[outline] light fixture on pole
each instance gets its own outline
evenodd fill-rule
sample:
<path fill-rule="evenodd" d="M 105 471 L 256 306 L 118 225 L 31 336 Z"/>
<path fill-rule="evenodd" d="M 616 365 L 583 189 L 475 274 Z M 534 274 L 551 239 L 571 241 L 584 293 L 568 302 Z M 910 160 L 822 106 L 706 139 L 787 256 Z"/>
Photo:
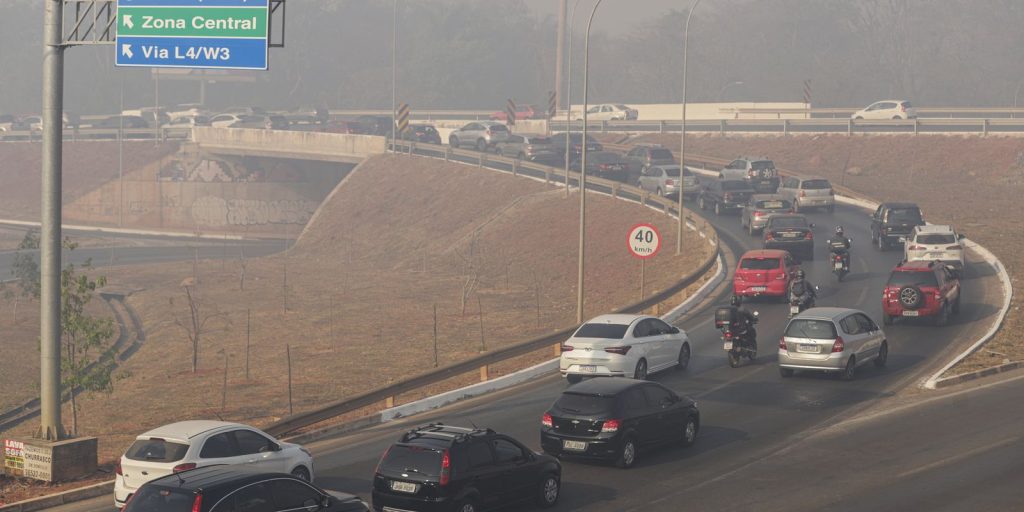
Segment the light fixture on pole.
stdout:
<path fill-rule="evenodd" d="M 578 271 L 577 324 L 583 323 L 584 303 L 584 273 L 585 251 L 585 218 L 586 196 L 586 167 L 587 145 L 587 117 L 588 95 L 589 59 L 589 35 L 594 16 L 602 0 L 597 0 L 588 22 L 585 40 L 585 49 L 583 95 L 583 126 L 581 144 L 581 160 L 579 184 L 580 192 L 579 250 Z"/>
<path fill-rule="evenodd" d="M 566 198 L 569 198 L 569 180 L 570 152 L 571 142 L 570 138 L 571 130 L 571 107 L 572 109 L 571 97 L 572 55 L 572 47 L 573 34 L 572 30 L 576 8 L 581 0 L 576 0 L 573 5 L 567 32 L 569 40 L 568 47 L 567 80 L 566 95 L 566 131 L 565 136 L 566 140 L 565 147 L 565 188 Z"/>
<path fill-rule="evenodd" d="M 684 191 L 685 155 L 686 129 L 686 97 L 688 42 L 688 27 L 693 13 L 700 0 L 696 0 L 687 14 L 684 28 L 683 61 L 682 94 L 681 136 L 680 155 L 680 182 L 678 198 L 678 211 L 677 242 L 676 255 L 680 255 L 682 251 L 683 230 L 685 222 L 684 202 L 683 201 Z"/>
<path fill-rule="evenodd" d="M 741 81 L 734 81 L 726 84 L 721 88 L 718 97 L 718 102 L 721 102 L 725 91 L 730 87 L 735 86 L 741 86 L 745 83 Z"/>

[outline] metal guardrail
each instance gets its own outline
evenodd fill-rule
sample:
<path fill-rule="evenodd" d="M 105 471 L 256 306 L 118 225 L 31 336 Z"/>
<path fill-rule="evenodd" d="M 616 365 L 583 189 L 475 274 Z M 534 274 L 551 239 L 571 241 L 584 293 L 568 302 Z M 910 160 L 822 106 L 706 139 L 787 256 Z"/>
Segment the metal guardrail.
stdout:
<path fill-rule="evenodd" d="M 486 379 L 488 366 L 560 343 L 579 326 L 575 325 L 556 332 L 489 352 L 402 380 L 385 387 L 365 392 L 353 397 L 284 418 L 264 428 L 267 433 L 278 437 L 332 418 L 381 402 L 392 405 L 396 396 L 479 369 L 482 379 Z M 480 166 L 496 170 L 527 174 L 535 172 L 543 173 L 548 181 L 558 177 L 565 178 L 565 173 L 557 168 L 481 153 L 428 144 L 399 142 L 394 145 L 404 152 L 454 159 L 475 159 Z M 615 313 L 635 313 L 659 303 L 697 282 L 709 271 L 719 258 L 718 238 L 709 224 L 704 227 L 712 230 L 707 234 L 716 246 L 697 269 L 665 289 L 654 293 L 649 297 L 618 309 Z M 674 212 L 674 202 L 621 183 L 597 178 L 588 178 L 588 190 L 592 187 L 596 190 L 610 189 L 612 194 L 638 198 L 642 204 L 657 204 L 666 212 Z M 579 173 L 570 172 L 569 181 L 578 185 Z"/>
<path fill-rule="evenodd" d="M 1024 118 L 921 118 L 906 120 L 864 120 L 821 118 L 805 119 L 749 119 L 687 120 L 687 132 L 750 133 L 764 132 L 785 134 L 794 133 L 845 133 L 849 135 L 857 133 L 882 133 L 905 134 L 934 133 L 975 133 L 986 135 L 991 132 L 1024 133 Z M 587 123 L 588 129 L 596 133 L 678 133 L 682 127 L 680 121 L 596 121 Z M 567 123 L 563 121 L 550 122 L 551 129 L 557 131 L 565 130 Z M 577 131 L 582 129 L 582 121 L 575 121 L 567 124 Z"/>

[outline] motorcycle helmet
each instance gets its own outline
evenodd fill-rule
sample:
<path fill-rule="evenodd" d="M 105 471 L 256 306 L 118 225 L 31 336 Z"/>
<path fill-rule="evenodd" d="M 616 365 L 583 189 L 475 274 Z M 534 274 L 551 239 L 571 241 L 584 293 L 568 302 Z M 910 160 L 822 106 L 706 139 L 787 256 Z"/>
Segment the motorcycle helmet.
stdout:
<path fill-rule="evenodd" d="M 741 305 L 742 302 L 742 298 L 737 295 L 733 295 L 731 299 L 730 304 L 737 307 Z"/>
<path fill-rule="evenodd" d="M 804 270 L 800 269 L 799 269 L 795 271 L 795 278 L 798 279 L 804 279 L 805 275 L 805 274 Z"/>
<path fill-rule="evenodd" d="M 844 231 L 842 226 L 838 226 L 835 228 L 835 232 L 836 236 L 842 236 L 844 235 Z"/>

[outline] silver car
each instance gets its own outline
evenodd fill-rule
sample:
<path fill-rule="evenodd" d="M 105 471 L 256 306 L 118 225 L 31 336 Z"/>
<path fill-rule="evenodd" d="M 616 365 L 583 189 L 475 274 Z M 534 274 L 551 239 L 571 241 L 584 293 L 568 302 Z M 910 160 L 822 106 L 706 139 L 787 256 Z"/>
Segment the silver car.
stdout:
<path fill-rule="evenodd" d="M 637 184 L 638 188 L 666 197 L 675 196 L 679 193 L 680 165 L 654 165 L 642 171 Z M 700 194 L 698 179 L 688 168 L 682 172 L 683 196 Z"/>
<path fill-rule="evenodd" d="M 525 160 L 547 162 L 555 161 L 558 157 L 552 145 L 551 137 L 542 135 L 526 134 L 510 134 L 505 142 L 496 143 L 496 151 L 499 155 L 514 158 Z"/>
<path fill-rule="evenodd" d="M 880 327 L 863 312 L 855 309 L 828 307 L 819 307 L 806 310 L 789 320 L 779 344 L 778 358 L 781 377 L 792 377 L 795 370 L 806 370 L 830 372 L 838 372 L 844 380 L 852 380 L 858 367 L 871 362 L 877 367 L 885 367 L 888 355 L 888 345 L 885 334 Z"/>
<path fill-rule="evenodd" d="M 742 209 L 740 218 L 741 226 L 745 228 L 751 237 L 763 230 L 767 223 L 770 217 L 776 214 L 782 214 L 793 213 L 793 206 L 791 201 L 782 195 L 776 194 L 757 194 L 752 196 Z"/>
<path fill-rule="evenodd" d="M 497 143 L 504 142 L 508 139 L 509 135 L 508 128 L 503 124 L 499 122 L 489 121 L 472 122 L 458 129 L 451 132 L 449 136 L 449 145 L 454 148 L 458 148 L 464 145 L 471 145 L 479 151 L 483 152 L 491 148 L 495 147 Z"/>
<path fill-rule="evenodd" d="M 800 212 L 810 208 L 821 208 L 833 213 L 835 206 L 835 195 L 831 184 L 826 178 L 812 177 L 785 177 L 776 192 L 792 201 L 795 212 Z"/>

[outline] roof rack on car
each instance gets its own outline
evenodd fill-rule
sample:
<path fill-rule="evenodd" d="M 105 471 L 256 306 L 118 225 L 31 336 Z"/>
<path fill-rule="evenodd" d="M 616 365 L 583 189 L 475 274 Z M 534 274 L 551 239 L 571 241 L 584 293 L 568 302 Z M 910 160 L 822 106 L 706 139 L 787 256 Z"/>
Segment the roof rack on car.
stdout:
<path fill-rule="evenodd" d="M 442 423 L 437 422 L 414 428 L 402 436 L 402 443 L 428 435 L 432 435 L 451 438 L 457 442 L 463 441 L 476 434 L 494 434 L 493 430 L 489 428 L 470 428 L 446 425 Z"/>

